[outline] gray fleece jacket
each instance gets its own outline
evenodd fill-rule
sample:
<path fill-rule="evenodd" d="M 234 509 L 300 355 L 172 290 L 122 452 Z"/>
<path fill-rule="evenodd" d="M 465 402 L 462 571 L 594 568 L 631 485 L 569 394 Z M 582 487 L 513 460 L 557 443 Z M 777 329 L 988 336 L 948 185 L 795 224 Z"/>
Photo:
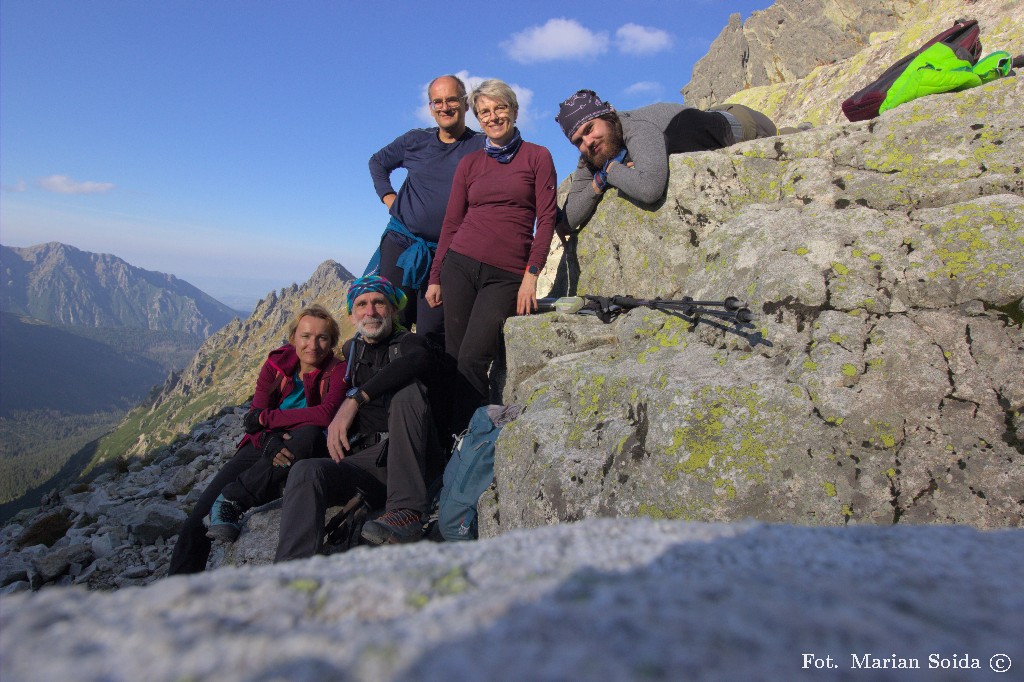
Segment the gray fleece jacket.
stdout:
<path fill-rule="evenodd" d="M 631 168 L 623 164 L 615 164 L 608 172 L 608 183 L 633 199 L 643 203 L 653 203 L 665 196 L 668 180 L 668 157 L 664 132 L 674 117 L 683 110 L 692 107 L 671 103 L 657 103 L 634 110 L 618 112 L 622 126 L 625 145 L 628 151 L 627 159 L 635 165 Z M 576 230 L 591 217 L 602 197 L 592 187 L 593 173 L 582 163 L 572 175 L 565 211 L 567 221 L 571 229 Z"/>

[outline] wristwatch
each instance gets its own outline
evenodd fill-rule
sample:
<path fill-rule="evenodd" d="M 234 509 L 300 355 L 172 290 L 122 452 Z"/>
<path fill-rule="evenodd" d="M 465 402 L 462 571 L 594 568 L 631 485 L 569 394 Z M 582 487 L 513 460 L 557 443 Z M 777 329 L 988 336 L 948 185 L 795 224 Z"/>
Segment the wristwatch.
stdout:
<path fill-rule="evenodd" d="M 352 387 L 346 393 L 346 398 L 353 398 L 356 402 L 357 406 L 362 406 L 368 399 L 361 389 L 357 387 Z"/>
<path fill-rule="evenodd" d="M 539 275 L 540 269 L 538 266 L 534 265 L 529 265 L 527 269 L 527 272 L 532 275 Z"/>

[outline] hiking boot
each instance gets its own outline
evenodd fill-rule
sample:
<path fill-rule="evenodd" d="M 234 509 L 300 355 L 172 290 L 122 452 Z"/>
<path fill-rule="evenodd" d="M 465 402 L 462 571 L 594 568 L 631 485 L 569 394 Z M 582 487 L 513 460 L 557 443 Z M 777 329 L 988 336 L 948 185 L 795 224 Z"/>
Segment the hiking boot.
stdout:
<path fill-rule="evenodd" d="M 361 535 L 363 539 L 374 545 L 404 543 L 419 541 L 423 536 L 423 527 L 420 513 L 409 509 L 397 509 L 388 511 L 376 519 L 366 522 L 363 527 Z"/>
<path fill-rule="evenodd" d="M 235 502 L 226 498 L 221 493 L 213 504 L 210 513 L 210 524 L 206 535 L 211 539 L 227 542 L 233 542 L 238 538 L 241 529 L 240 520 L 244 510 Z"/>

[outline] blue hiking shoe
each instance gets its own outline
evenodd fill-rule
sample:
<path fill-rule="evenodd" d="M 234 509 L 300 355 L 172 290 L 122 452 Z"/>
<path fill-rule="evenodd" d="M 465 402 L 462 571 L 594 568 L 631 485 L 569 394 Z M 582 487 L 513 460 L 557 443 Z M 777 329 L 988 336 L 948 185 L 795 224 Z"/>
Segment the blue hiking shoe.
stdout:
<path fill-rule="evenodd" d="M 240 520 L 244 512 L 237 503 L 226 498 L 221 493 L 211 507 L 209 527 L 206 535 L 211 539 L 227 542 L 233 542 L 238 538 L 241 529 Z"/>
<path fill-rule="evenodd" d="M 423 536 L 423 526 L 421 513 L 407 509 L 397 509 L 388 511 L 376 519 L 368 521 L 364 524 L 361 535 L 364 540 L 373 545 L 405 543 L 419 541 Z"/>

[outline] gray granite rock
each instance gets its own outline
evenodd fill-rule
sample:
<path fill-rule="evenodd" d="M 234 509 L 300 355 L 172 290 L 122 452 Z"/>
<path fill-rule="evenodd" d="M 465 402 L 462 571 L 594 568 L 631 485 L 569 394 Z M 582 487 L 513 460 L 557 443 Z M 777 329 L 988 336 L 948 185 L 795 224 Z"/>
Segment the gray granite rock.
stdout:
<path fill-rule="evenodd" d="M 16 554 L 9 554 L 0 558 L 0 588 L 19 581 L 27 581 L 30 568 L 30 564 L 26 558 Z"/>
<path fill-rule="evenodd" d="M 484 533 L 603 516 L 648 516 L 710 521 L 762 520 L 814 524 L 961 523 L 988 529 L 1024 523 L 1024 446 L 1018 426 L 1024 407 L 1024 345 L 1021 309 L 1024 287 L 1024 134 L 1018 112 L 1024 108 L 1024 78 L 1011 78 L 967 92 L 912 102 L 868 123 L 828 126 L 798 135 L 758 141 L 715 152 L 674 155 L 666 201 L 641 207 L 611 190 L 579 237 L 580 293 L 717 300 L 738 295 L 757 314 L 753 324 L 741 328 L 638 308 L 608 326 L 586 317 L 553 314 L 509 320 L 505 327 L 507 369 L 504 401 L 524 403 L 525 413 L 502 433 L 496 452 L 497 523 L 485 524 Z"/>
<path fill-rule="evenodd" d="M 159 538 L 166 538 L 176 534 L 186 518 L 186 514 L 176 505 L 158 502 L 146 505 L 129 520 L 127 525 L 138 541 L 144 544 L 152 544 Z"/>
<path fill-rule="evenodd" d="M 109 680 L 258 680 L 281 679 L 397 680 L 753 679 L 908 680 L 906 671 L 856 669 L 853 657 L 916 661 L 928 680 L 993 679 L 989 661 L 1003 653 L 1018 667 L 1024 660 L 1024 594 L 1017 583 L 1024 556 L 1024 530 L 984 531 L 950 527 L 814 528 L 753 524 L 713 525 L 618 519 L 569 524 L 472 543 L 358 549 L 343 555 L 257 568 L 225 569 L 104 593 L 59 588 L 0 597 L 0 676 L 7 682 L 44 679 Z M 828 660 L 836 669 L 815 670 L 814 662 Z M 976 661 L 981 670 L 951 667 Z"/>
<path fill-rule="evenodd" d="M 51 550 L 41 554 L 32 559 L 31 564 L 32 569 L 43 583 L 52 581 L 68 572 L 72 565 L 86 565 L 92 562 L 95 557 L 91 545 L 82 543 Z"/>
<path fill-rule="evenodd" d="M 196 479 L 196 472 L 190 468 L 182 466 L 176 468 L 168 475 L 164 477 L 165 483 L 164 494 L 171 495 L 181 495 L 186 494 L 190 491 L 194 484 Z"/>
<path fill-rule="evenodd" d="M 908 0 L 889 2 L 865 2 L 861 0 L 787 0 L 755 13 L 743 23 L 739 14 L 730 15 L 728 24 L 714 42 L 709 51 L 694 67 L 691 81 L 681 90 L 685 103 L 702 108 L 724 102 L 730 95 L 747 88 L 798 80 L 820 66 L 850 57 L 863 50 L 873 32 L 894 30 L 899 24 L 899 16 L 913 4 Z"/>

